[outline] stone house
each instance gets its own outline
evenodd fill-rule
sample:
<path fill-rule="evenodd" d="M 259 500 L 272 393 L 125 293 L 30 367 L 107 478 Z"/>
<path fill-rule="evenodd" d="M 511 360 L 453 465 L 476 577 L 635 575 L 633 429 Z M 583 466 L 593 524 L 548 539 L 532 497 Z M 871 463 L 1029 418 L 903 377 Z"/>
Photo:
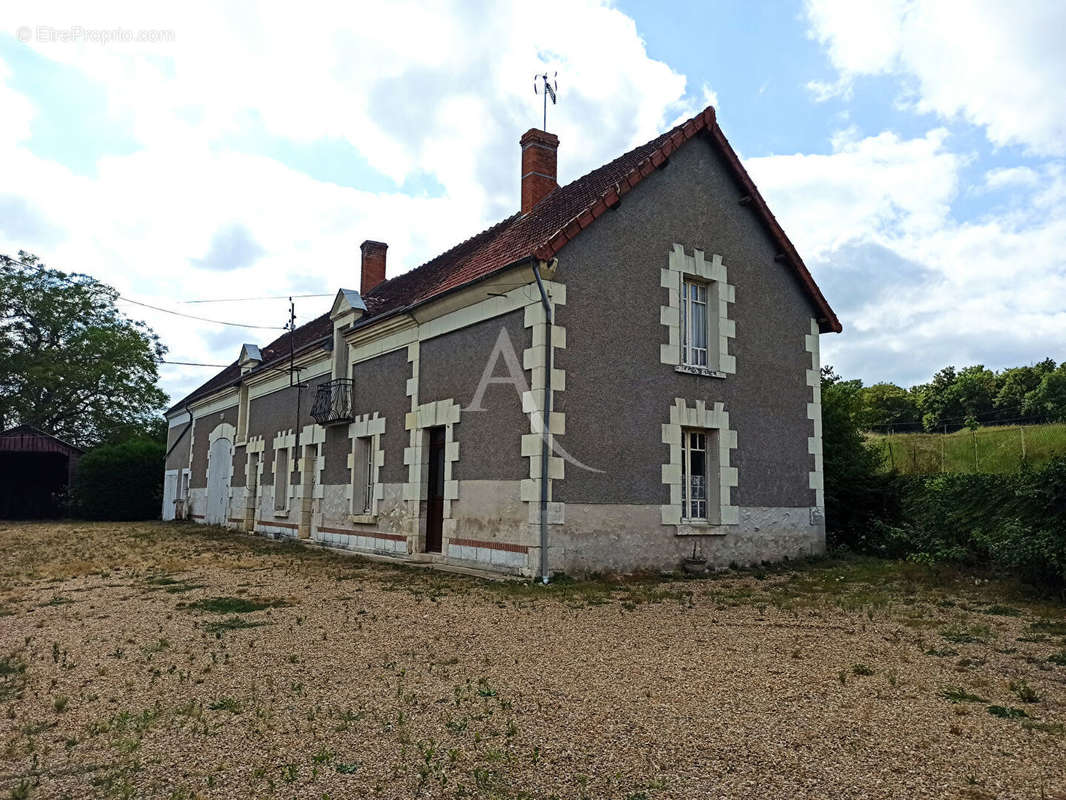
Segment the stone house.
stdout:
<path fill-rule="evenodd" d="M 164 518 L 181 508 L 192 520 L 413 561 L 435 561 L 526 575 L 672 569 L 695 549 L 713 565 L 759 562 L 822 552 L 824 536 L 818 334 L 841 331 L 838 320 L 707 109 L 683 124 L 563 187 L 556 183 L 557 136 L 535 129 L 521 137 L 521 211 L 417 268 L 386 280 L 386 244 L 363 242 L 360 290 L 340 289 L 329 312 L 264 346 L 244 345 L 237 360 L 171 409 Z"/>

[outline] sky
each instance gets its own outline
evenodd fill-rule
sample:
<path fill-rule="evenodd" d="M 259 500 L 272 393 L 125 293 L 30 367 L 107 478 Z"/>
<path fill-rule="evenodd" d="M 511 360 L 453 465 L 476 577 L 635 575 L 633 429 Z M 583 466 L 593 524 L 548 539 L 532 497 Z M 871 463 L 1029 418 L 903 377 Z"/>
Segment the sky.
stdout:
<path fill-rule="evenodd" d="M 844 376 L 912 385 L 947 364 L 1000 368 L 1066 356 L 1066 47 L 1066 2 L 855 0 L 706 1 L 663 5 L 652 0 L 505 2 L 190 3 L 186 4 L 6 2 L 0 10 L 0 253 L 34 252 L 50 266 L 94 275 L 131 299 L 192 315 L 262 327 L 240 328 L 186 319 L 124 302 L 123 311 L 155 328 L 175 361 L 230 364 L 244 342 L 266 344 L 286 321 L 287 299 L 200 303 L 190 301 L 332 293 L 359 285 L 359 242 L 388 241 L 389 278 L 412 268 L 518 209 L 519 135 L 542 120 L 531 77 L 538 71 L 558 72 L 559 104 L 549 110 L 548 128 L 560 136 L 559 177 L 564 184 L 713 103 L 724 131 L 844 324 L 844 334 L 822 336 L 823 360 Z M 212 368 L 163 364 L 161 385 L 176 400 L 211 376 Z M 329 310 L 329 296 L 296 299 L 298 324 Z"/>

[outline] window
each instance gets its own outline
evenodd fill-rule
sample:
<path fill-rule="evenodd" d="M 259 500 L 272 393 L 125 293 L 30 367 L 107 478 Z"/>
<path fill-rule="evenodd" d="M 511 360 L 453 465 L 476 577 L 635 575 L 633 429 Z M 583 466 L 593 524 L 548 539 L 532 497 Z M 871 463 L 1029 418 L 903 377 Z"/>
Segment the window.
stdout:
<path fill-rule="evenodd" d="M 287 448 L 282 448 L 275 451 L 274 472 L 274 511 L 285 511 L 288 507 L 289 473 L 289 452 Z"/>
<path fill-rule="evenodd" d="M 686 280 L 683 284 L 683 294 L 681 302 L 682 363 L 691 366 L 710 367 L 708 343 L 709 337 L 708 288 L 706 283 Z"/>
<path fill-rule="evenodd" d="M 373 436 L 359 437 L 354 440 L 353 498 L 352 513 L 359 515 L 369 515 L 373 513 L 373 506 L 375 483 L 375 442 Z"/>
<path fill-rule="evenodd" d="M 682 519 L 691 520 L 708 520 L 708 500 L 707 435 L 706 431 L 684 430 L 682 437 Z"/>

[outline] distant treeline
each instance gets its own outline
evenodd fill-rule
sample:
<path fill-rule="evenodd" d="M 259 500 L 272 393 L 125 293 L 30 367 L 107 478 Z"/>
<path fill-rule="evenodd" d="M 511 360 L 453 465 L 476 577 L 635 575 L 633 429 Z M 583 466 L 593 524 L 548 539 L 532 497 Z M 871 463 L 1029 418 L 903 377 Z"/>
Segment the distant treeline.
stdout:
<path fill-rule="evenodd" d="M 861 429 L 882 432 L 901 431 L 950 431 L 965 427 L 1004 424 L 1010 422 L 1066 422 L 1066 361 L 1058 365 L 1050 358 L 1033 365 L 992 371 L 979 364 L 958 369 L 950 365 L 937 372 L 930 382 L 906 388 L 887 382 L 864 386 L 861 380 L 841 381 L 837 390 L 853 394 L 855 421 Z"/>

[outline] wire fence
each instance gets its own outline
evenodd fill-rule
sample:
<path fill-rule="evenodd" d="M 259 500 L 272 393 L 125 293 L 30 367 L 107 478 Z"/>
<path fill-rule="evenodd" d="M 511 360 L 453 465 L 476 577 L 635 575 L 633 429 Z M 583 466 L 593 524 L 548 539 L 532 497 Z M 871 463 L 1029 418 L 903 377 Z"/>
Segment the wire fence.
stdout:
<path fill-rule="evenodd" d="M 868 434 L 868 440 L 881 450 L 884 468 L 906 474 L 970 473 L 1012 473 L 1026 464 L 1036 467 L 1043 466 L 1053 455 L 1066 455 L 1066 423 L 1053 424 L 983 427 L 974 430 L 964 429 L 949 433 Z"/>

